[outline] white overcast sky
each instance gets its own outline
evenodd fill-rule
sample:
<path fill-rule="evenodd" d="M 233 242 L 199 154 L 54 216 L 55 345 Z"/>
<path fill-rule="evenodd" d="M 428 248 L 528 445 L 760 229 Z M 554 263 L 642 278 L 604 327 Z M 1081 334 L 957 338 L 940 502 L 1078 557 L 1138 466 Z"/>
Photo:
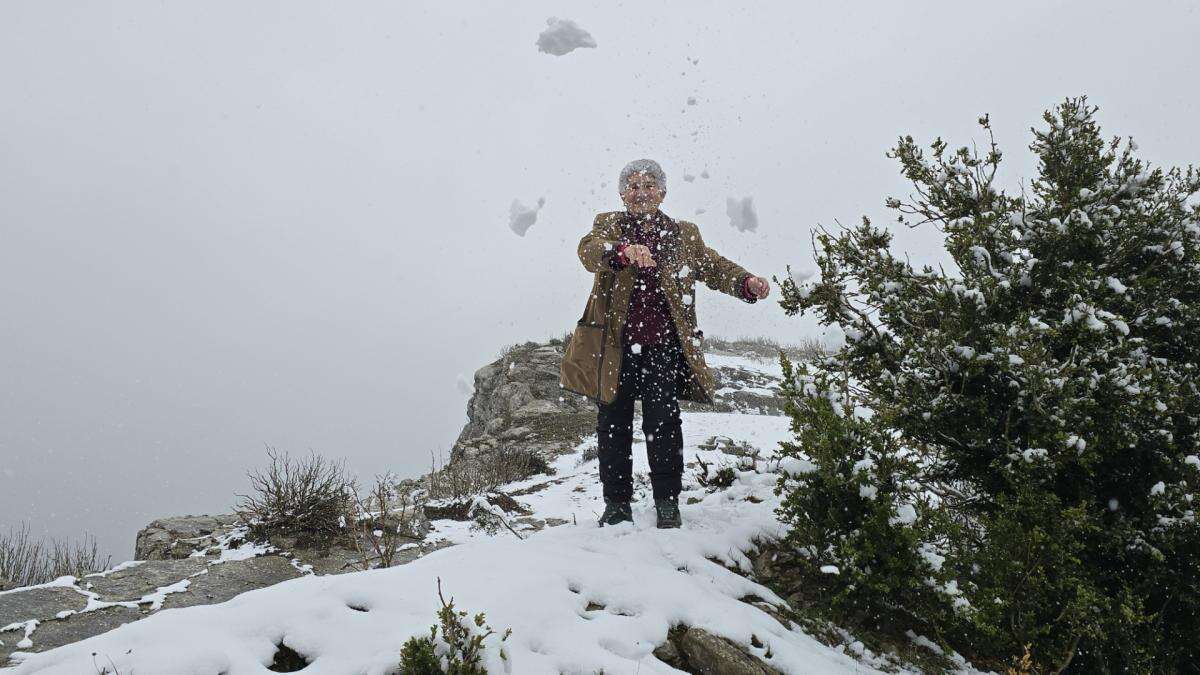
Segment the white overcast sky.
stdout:
<path fill-rule="evenodd" d="M 1200 94 L 1196 88 L 1200 10 L 1192 2 L 881 2 L 845 3 L 615 2 L 83 2 L 16 0 L 0 4 L 0 532 L 27 520 L 36 532 L 65 537 L 92 531 L 119 561 L 130 557 L 135 530 L 156 516 L 228 511 L 248 469 L 265 460 L 264 446 L 341 457 L 362 477 L 390 469 L 410 476 L 428 467 L 431 452 L 446 453 L 465 420 L 466 395 L 455 386 L 513 342 L 545 339 L 571 328 L 590 284 L 574 249 L 597 211 L 620 209 L 614 179 L 629 159 L 654 157 L 669 174 L 665 213 L 697 221 L 710 246 L 763 277 L 812 263 L 808 228 L 872 216 L 890 222 L 883 199 L 906 191 L 895 164 L 883 155 L 902 133 L 927 141 L 940 134 L 954 146 L 981 138 L 974 120 L 989 112 L 1008 161 L 1008 185 L 1030 176 L 1029 127 L 1064 96 L 1086 93 L 1098 105 L 1106 133 L 1135 136 L 1146 159 L 1164 166 L 1200 159 Z M 702 329 L 714 335 L 767 335 L 787 341 L 816 333 L 813 321 L 785 316 L 773 298 L 751 306 L 706 290 L 697 298 Z M 539 53 L 534 43 L 550 16 L 570 18 L 592 33 L 599 46 L 557 57 Z M 739 233 L 725 217 L 725 198 L 752 196 L 761 222 L 756 232 Z M 904 231 L 898 243 L 918 260 L 940 259 L 936 232 Z M 510 203 L 546 203 L 524 238 L 507 227 Z M 705 169 L 712 177 L 685 184 L 681 175 Z"/>

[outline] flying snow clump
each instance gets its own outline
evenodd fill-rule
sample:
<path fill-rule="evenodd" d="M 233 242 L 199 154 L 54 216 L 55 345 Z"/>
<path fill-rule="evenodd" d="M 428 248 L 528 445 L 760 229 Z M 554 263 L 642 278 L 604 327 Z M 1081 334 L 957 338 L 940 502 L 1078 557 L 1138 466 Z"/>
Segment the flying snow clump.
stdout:
<path fill-rule="evenodd" d="M 727 199 L 727 214 L 730 219 L 730 224 L 734 227 L 743 232 L 748 231 L 756 231 L 758 224 L 758 219 L 752 203 L 752 197 L 745 197 L 739 200 L 731 197 Z"/>
<path fill-rule="evenodd" d="M 520 200 L 514 199 L 510 207 L 510 215 L 509 224 L 511 229 L 520 236 L 524 236 L 529 227 L 533 225 L 536 221 L 538 212 L 545 202 L 545 197 L 538 198 L 537 207 L 529 207 L 523 204 Z"/>
<path fill-rule="evenodd" d="M 557 56 L 562 56 L 578 48 L 596 48 L 597 44 L 593 37 L 585 30 L 569 19 L 559 19 L 551 16 L 547 21 L 547 28 L 541 32 L 536 43 L 540 52 L 551 54 Z"/>

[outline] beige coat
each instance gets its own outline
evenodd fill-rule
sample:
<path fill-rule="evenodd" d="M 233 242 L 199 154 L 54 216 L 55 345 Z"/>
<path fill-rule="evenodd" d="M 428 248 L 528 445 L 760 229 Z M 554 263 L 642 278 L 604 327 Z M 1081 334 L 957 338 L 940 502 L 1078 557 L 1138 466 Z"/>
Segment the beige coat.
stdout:
<path fill-rule="evenodd" d="M 600 403 L 611 403 L 616 398 L 623 351 L 621 339 L 636 275 L 636 265 L 614 272 L 602 257 L 606 251 L 613 250 L 623 235 L 621 211 L 598 213 L 590 232 L 583 236 L 578 245 L 578 256 L 585 268 L 594 274 L 593 285 L 582 316 L 566 349 L 560 371 L 560 383 L 562 387 Z M 710 288 L 744 300 L 740 292 L 743 278 L 749 274 L 743 267 L 723 257 L 705 244 L 696 224 L 678 219 L 663 240 L 664 252 L 655 257 L 661 287 L 666 296 L 683 351 L 683 374 L 677 394 L 679 399 L 710 403 L 714 400 L 714 380 L 704 360 L 702 349 L 703 332 L 696 330 L 695 281 L 699 280 Z M 606 302 L 611 286 L 611 308 Z"/>

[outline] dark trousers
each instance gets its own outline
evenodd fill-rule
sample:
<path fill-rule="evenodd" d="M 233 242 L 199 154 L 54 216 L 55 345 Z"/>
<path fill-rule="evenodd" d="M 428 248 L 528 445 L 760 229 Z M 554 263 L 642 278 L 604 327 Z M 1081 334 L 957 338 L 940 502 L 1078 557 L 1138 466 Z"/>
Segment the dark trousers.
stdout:
<path fill-rule="evenodd" d="M 642 429 L 646 439 L 651 482 L 655 498 L 675 498 L 680 494 L 684 464 L 680 410 L 677 398 L 677 390 L 683 362 L 681 347 L 677 341 L 642 346 L 638 354 L 628 345 L 624 347 L 617 397 L 611 404 L 598 404 L 597 428 L 600 471 L 604 498 L 609 501 L 630 501 L 632 496 L 632 445 L 635 398 L 642 399 Z"/>

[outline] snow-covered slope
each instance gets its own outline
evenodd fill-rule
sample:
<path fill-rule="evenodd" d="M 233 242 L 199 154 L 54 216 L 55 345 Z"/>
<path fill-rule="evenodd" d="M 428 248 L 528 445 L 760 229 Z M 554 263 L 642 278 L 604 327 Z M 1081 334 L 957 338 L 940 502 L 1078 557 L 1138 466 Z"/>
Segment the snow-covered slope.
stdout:
<path fill-rule="evenodd" d="M 460 520 L 432 517 L 421 557 L 400 566 L 366 572 L 322 575 L 303 565 L 305 576 L 242 594 L 222 604 L 163 609 L 103 634 L 40 653 L 15 653 L 16 673 L 263 673 L 284 646 L 309 661 L 303 673 L 398 673 L 401 647 L 411 636 L 427 636 L 441 606 L 438 589 L 461 610 L 486 613 L 486 623 L 498 633 L 485 640 L 488 673 L 677 673 L 684 634 L 745 661 L 737 672 L 864 673 L 884 663 L 846 635 L 849 648 L 825 646 L 779 615 L 785 600 L 754 580 L 752 556 L 784 533 L 774 513 L 779 501 L 773 490 L 779 476 L 778 441 L 790 439 L 789 418 L 756 413 L 778 411 L 779 366 L 776 360 L 729 353 L 707 357 L 727 389 L 730 412 L 684 411 L 685 470 L 681 529 L 656 529 L 644 439 L 634 438 L 635 523 L 600 529 L 595 522 L 603 508 L 594 434 L 551 460 L 551 472 L 501 486 L 499 491 L 517 500 L 523 517 L 514 517 L 481 497 L 473 503 L 495 517 Z M 696 481 L 702 463 L 711 472 L 730 466 L 737 477 L 729 488 L 704 488 Z M 500 364 L 498 372 L 518 373 L 516 366 Z M 791 458 L 782 465 L 794 469 L 805 463 Z M 533 346 L 527 361 L 548 348 Z M 746 448 L 758 449 L 757 460 L 746 456 Z M 215 564 L 239 551 L 224 551 Z M 502 519 L 507 527 L 485 526 Z M 760 390 L 746 398 L 745 388 Z"/>
<path fill-rule="evenodd" d="M 777 605 L 784 601 L 766 588 L 724 566 L 749 570 L 753 542 L 779 537 L 782 529 L 773 514 L 776 462 L 759 462 L 757 469 L 742 470 L 731 488 L 707 493 L 696 484 L 689 467 L 682 497 L 683 529 L 657 530 L 649 492 L 644 442 L 634 448 L 637 489 L 634 524 L 600 528 L 594 523 L 602 505 L 596 459 L 580 462 L 594 438 L 554 462 L 555 473 L 506 486 L 508 493 L 534 488 L 520 499 L 540 517 L 564 518 L 569 523 L 517 536 L 503 529 L 493 536 L 464 522 L 438 521 L 433 534 L 459 543 L 395 568 L 333 576 L 308 576 L 247 593 L 222 604 L 166 610 L 94 638 L 26 658 L 15 673 L 96 673 L 93 663 L 124 673 L 263 673 L 281 642 L 311 661 L 304 673 L 392 673 L 398 665 L 401 645 L 412 635 L 427 635 L 440 604 L 437 583 L 460 610 L 487 612 L 487 623 L 496 630 L 513 629 L 500 654 L 498 635 L 488 639 L 488 672 L 535 673 L 678 673 L 651 652 L 666 640 L 669 627 L 680 622 L 727 637 L 780 670 L 791 673 L 867 672 L 863 664 L 779 623 L 766 612 L 740 599 L 751 594 Z M 691 464 L 697 455 L 713 465 L 728 465 L 735 459 L 717 450 L 696 447 L 716 434 L 752 444 L 769 455 L 788 434 L 787 418 L 719 413 L 685 413 L 685 459 Z"/>

